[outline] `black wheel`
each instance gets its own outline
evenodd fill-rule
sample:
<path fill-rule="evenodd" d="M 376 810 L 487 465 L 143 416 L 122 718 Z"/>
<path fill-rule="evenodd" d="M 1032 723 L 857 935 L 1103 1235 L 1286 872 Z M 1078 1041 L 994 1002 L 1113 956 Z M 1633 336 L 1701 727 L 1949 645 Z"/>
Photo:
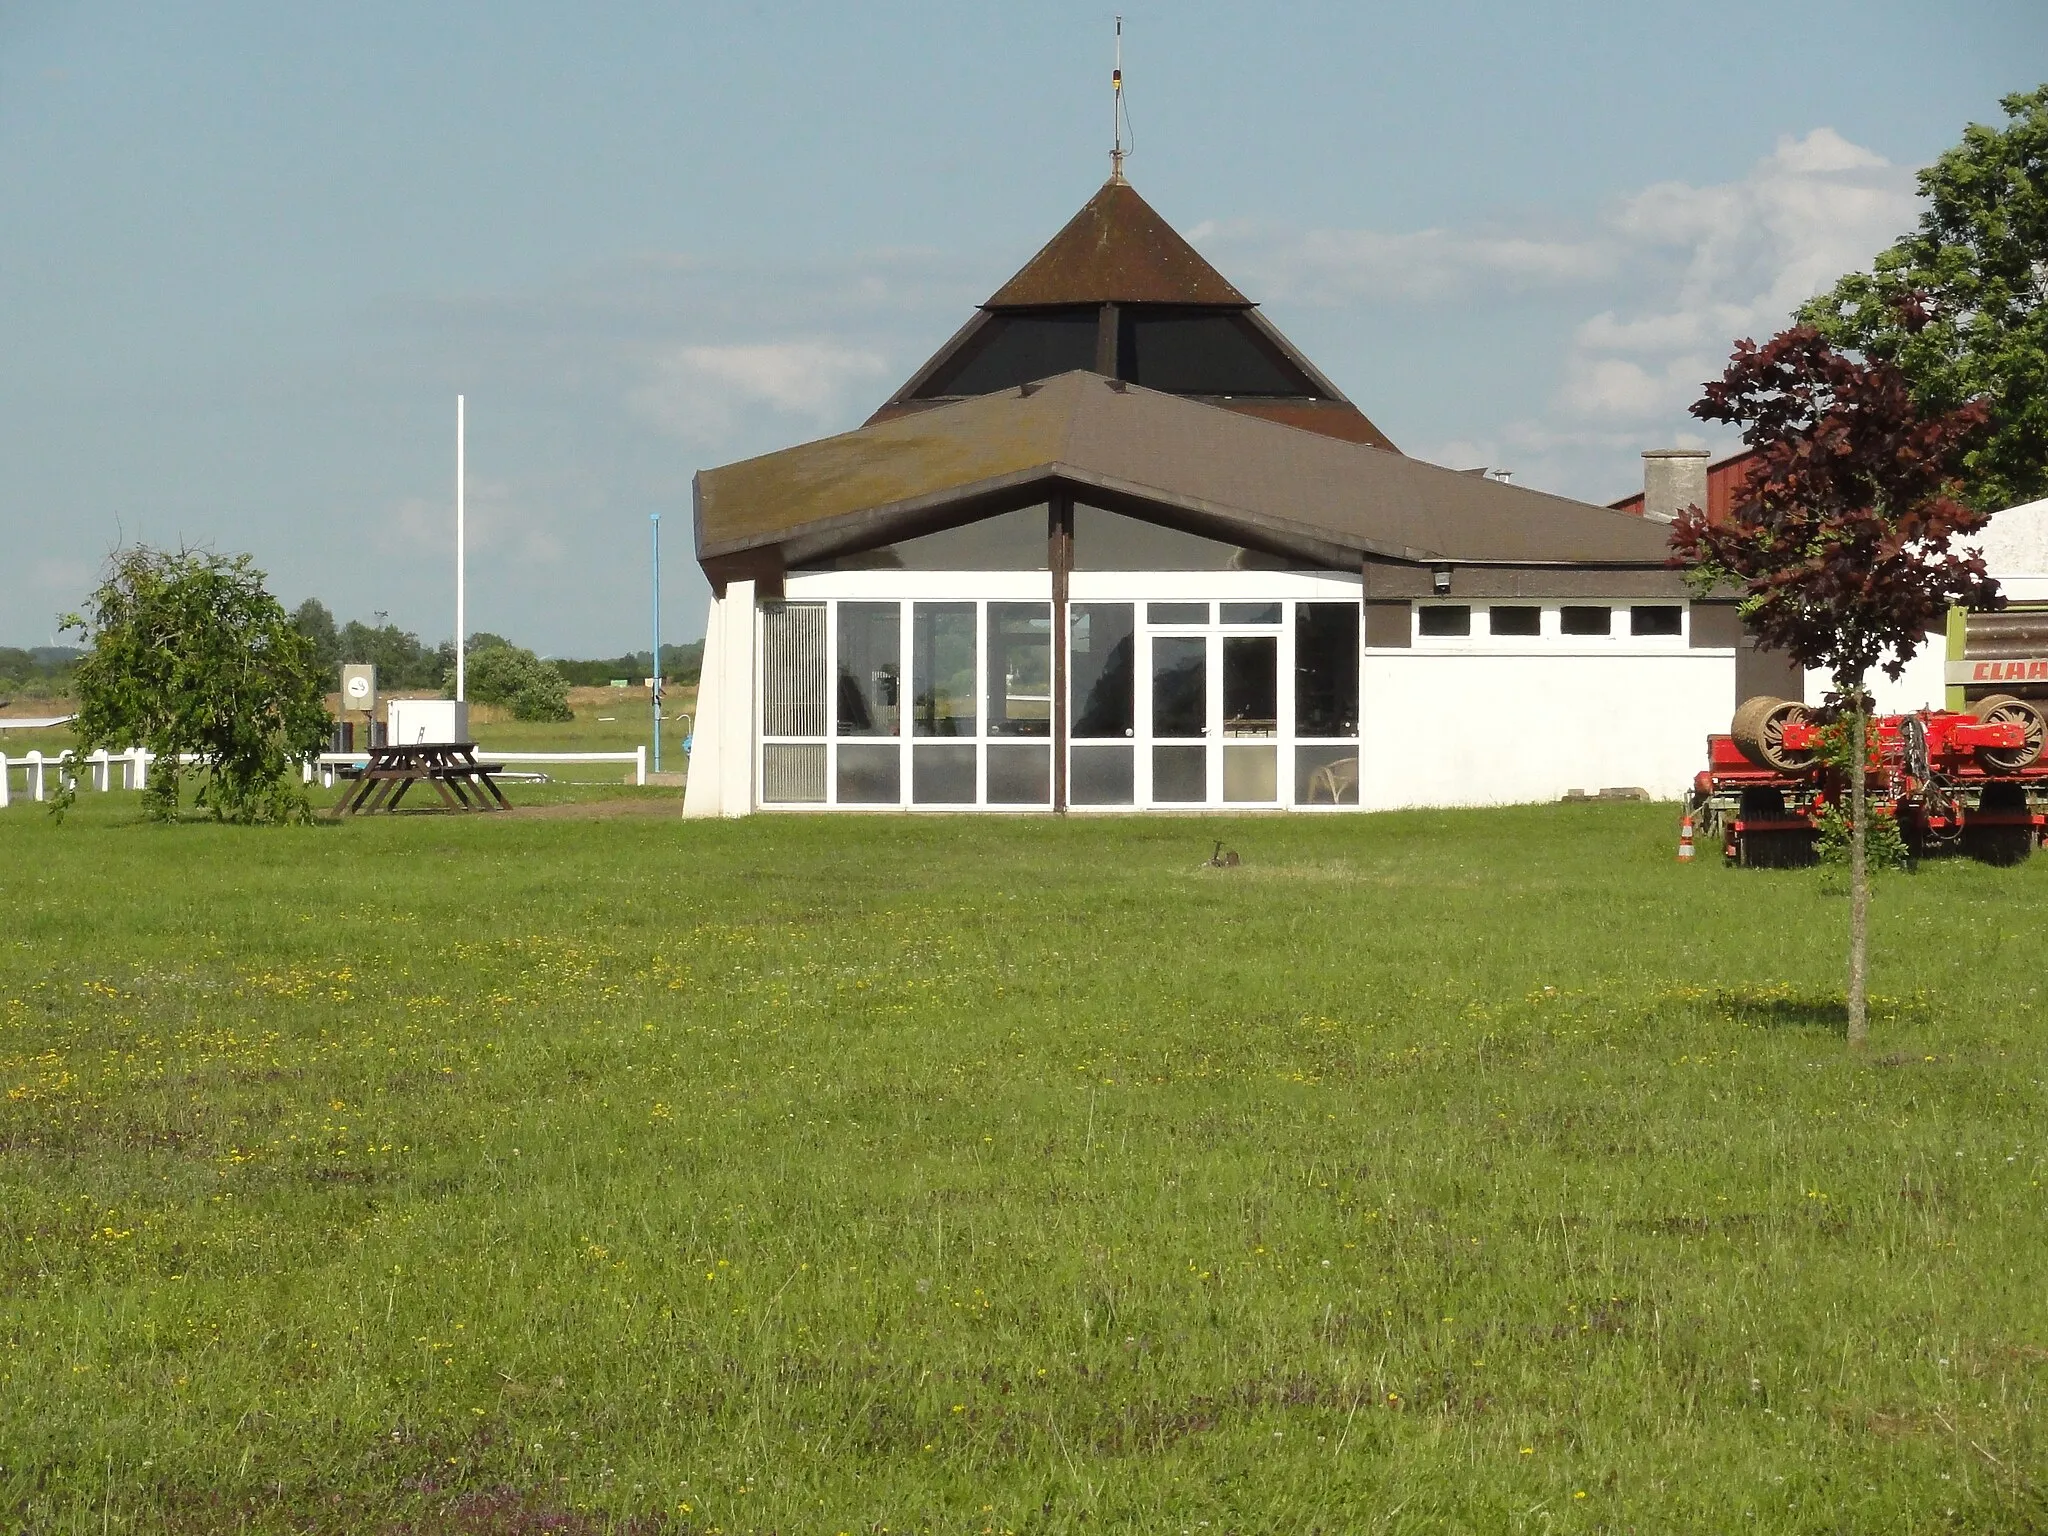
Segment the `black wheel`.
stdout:
<path fill-rule="evenodd" d="M 1964 849 L 1970 856 L 1988 864 L 2004 867 L 2022 863 L 2031 856 L 2036 834 L 2031 823 L 1999 825 L 1970 825 L 1971 816 L 1966 816 L 1963 837 Z M 2025 789 L 2015 784 L 1988 784 L 1981 793 L 1975 815 L 2025 816 L 2029 809 Z"/>

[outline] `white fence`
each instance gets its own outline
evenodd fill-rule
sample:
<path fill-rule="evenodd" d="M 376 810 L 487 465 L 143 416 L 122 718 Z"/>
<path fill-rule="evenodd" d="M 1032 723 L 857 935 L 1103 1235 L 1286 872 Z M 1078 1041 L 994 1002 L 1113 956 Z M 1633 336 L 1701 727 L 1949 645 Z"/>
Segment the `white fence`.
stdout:
<path fill-rule="evenodd" d="M 632 765 L 635 785 L 645 786 L 647 779 L 647 748 L 643 744 L 631 751 L 609 752 L 504 752 L 479 746 L 478 755 L 481 760 L 508 765 L 532 765 L 611 764 Z M 338 767 L 366 765 L 368 753 L 324 753 L 304 766 L 307 783 L 317 773 L 324 787 L 332 787 Z"/>
<path fill-rule="evenodd" d="M 116 753 L 97 751 L 83 758 L 68 750 L 48 758 L 36 750 L 14 759 L 0 752 L 0 809 L 11 805 L 14 775 L 18 771 L 23 777 L 23 791 L 31 802 L 45 802 L 62 782 L 73 780 L 83 770 L 90 788 L 103 793 L 114 789 L 117 775 L 122 789 L 139 790 L 146 787 L 149 769 L 158 757 L 140 747 Z M 627 752 L 482 752 L 484 759 L 509 765 L 538 765 L 605 764 L 633 765 L 633 783 L 644 787 L 647 781 L 647 750 L 644 745 Z M 325 753 L 302 764 L 302 780 L 310 784 L 317 775 L 324 787 L 332 787 L 338 767 L 367 764 L 367 753 Z M 180 761 L 191 766 L 201 759 L 188 753 Z"/>

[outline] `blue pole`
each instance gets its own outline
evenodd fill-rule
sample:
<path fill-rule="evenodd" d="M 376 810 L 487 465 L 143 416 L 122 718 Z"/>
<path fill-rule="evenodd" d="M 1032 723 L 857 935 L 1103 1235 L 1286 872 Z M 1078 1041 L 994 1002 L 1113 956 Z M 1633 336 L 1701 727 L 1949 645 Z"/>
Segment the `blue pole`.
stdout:
<path fill-rule="evenodd" d="M 659 512 L 650 514 L 653 544 L 653 611 L 652 615 L 653 647 L 650 690 L 652 698 L 653 748 L 653 771 L 661 772 L 662 669 L 661 660 L 660 612 Z"/>

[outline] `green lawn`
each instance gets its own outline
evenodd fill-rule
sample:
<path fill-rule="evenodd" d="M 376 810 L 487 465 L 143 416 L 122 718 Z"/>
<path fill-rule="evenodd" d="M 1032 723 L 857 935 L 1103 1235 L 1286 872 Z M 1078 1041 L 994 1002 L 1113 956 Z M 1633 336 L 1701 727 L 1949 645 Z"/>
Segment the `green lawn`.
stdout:
<path fill-rule="evenodd" d="M 1838 1025 L 1844 903 L 1823 874 L 1676 866 L 1672 808 L 1600 804 L 1486 813 L 1238 819 L 773 818 L 684 824 L 669 790 L 511 818 L 397 817 L 289 831 L 135 825 L 133 796 L 89 796 L 61 827 L 23 805 L 0 815 L 1 1512 L 10 1531 L 542 1532 L 2005 1531 L 2048 1529 L 2042 944 L 2048 856 L 2011 871 L 1944 862 L 1878 884 L 1873 1050 L 1849 1058 Z M 1243 856 L 1239 869 L 1199 868 L 1218 836 Z"/>

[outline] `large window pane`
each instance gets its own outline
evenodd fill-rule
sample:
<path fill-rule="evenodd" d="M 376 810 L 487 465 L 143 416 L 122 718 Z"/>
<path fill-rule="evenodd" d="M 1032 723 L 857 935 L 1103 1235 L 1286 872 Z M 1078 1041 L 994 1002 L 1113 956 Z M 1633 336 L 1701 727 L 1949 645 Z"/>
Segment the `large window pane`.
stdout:
<path fill-rule="evenodd" d="M 889 570 L 984 571 L 1047 570 L 1049 561 L 1049 527 L 1047 506 L 1042 504 L 984 518 L 974 522 L 874 548 L 844 552 L 801 563 L 795 569 L 801 571 Z"/>
<path fill-rule="evenodd" d="M 1223 732 L 1228 737 L 1269 737 L 1277 734 L 1277 636 L 1225 636 L 1222 642 Z"/>
<path fill-rule="evenodd" d="M 914 680 L 914 734 L 918 736 L 971 737 L 976 733 L 975 678 L 976 662 L 976 611 L 974 603 L 917 603 L 913 605 L 912 661 Z"/>
<path fill-rule="evenodd" d="M 1096 307 L 1092 305 L 1002 313 L 991 316 L 969 342 L 917 392 L 917 398 L 939 398 L 988 394 L 1077 369 L 1093 369 L 1096 357 L 1098 320 Z"/>
<path fill-rule="evenodd" d="M 1207 799 L 1207 746 L 1197 745 L 1155 745 L 1152 750 L 1152 800 L 1161 803 L 1201 803 Z"/>
<path fill-rule="evenodd" d="M 976 801 L 976 747 L 971 744 L 947 745 L 920 745 L 912 748 L 912 801 L 917 804 L 971 805 Z"/>
<path fill-rule="evenodd" d="M 838 607 L 838 687 L 837 720 L 839 735 L 892 737 L 900 735 L 900 605 L 896 603 L 841 602 Z"/>
<path fill-rule="evenodd" d="M 1207 640 L 1199 636 L 1155 636 L 1152 641 L 1152 735 L 1163 738 L 1203 737 L 1207 721 Z"/>
<path fill-rule="evenodd" d="M 1351 603 L 1301 603 L 1296 608 L 1295 639 L 1295 731 L 1301 737 L 1355 737 L 1359 718 L 1359 608 Z"/>
<path fill-rule="evenodd" d="M 762 800 L 772 804 L 819 803 L 825 801 L 825 744 L 767 744 L 762 749 Z"/>
<path fill-rule="evenodd" d="M 1174 393 L 1228 396 L 1312 396 L 1316 387 L 1261 334 L 1250 317 L 1238 312 L 1127 305 L 1120 314 L 1119 369 L 1121 376 L 1148 388 Z"/>
<path fill-rule="evenodd" d="M 1130 738 L 1134 723 L 1134 609 L 1130 603 L 1075 603 L 1070 610 L 1069 667 L 1073 715 L 1071 734 L 1076 738 Z M 1128 792 L 1123 799 L 1089 803 L 1129 803 Z M 1078 776 L 1080 755 L 1074 757 Z M 1128 783 L 1128 754 L 1124 772 Z"/>
<path fill-rule="evenodd" d="M 1541 607 L 1533 605 L 1505 605 L 1495 604 L 1488 609 L 1489 633 L 1495 636 L 1524 637 L 1541 636 Z"/>
<path fill-rule="evenodd" d="M 1200 571 L 1241 569 L 1253 564 L 1242 547 L 1084 505 L 1074 508 L 1073 569 L 1087 571 Z"/>
<path fill-rule="evenodd" d="M 1560 626 L 1562 634 L 1574 636 L 1608 636 L 1612 630 L 1612 612 L 1608 606 L 1568 605 L 1560 608 Z"/>
<path fill-rule="evenodd" d="M 1049 603 L 990 603 L 987 654 L 987 733 L 992 736 L 1046 737 L 1051 732 L 1052 696 L 1051 610 Z"/>
<path fill-rule="evenodd" d="M 840 804 L 900 804 L 900 749 L 896 745 L 844 744 L 837 751 L 837 798 Z"/>
<path fill-rule="evenodd" d="M 1357 805 L 1358 799 L 1359 763 L 1356 746 L 1299 746 L 1295 750 L 1295 802 L 1300 805 Z"/>
<path fill-rule="evenodd" d="M 1133 748 L 1129 744 L 1106 745 L 1076 745 L 1070 751 L 1069 802 L 1076 805 L 1131 805 L 1134 800 Z"/>
<path fill-rule="evenodd" d="M 1042 744 L 992 744 L 987 749 L 987 802 L 991 805 L 1048 805 L 1051 799 L 1051 754 L 1049 746 Z"/>
<path fill-rule="evenodd" d="M 770 737 L 823 736 L 826 732 L 826 637 L 824 604 L 770 604 L 762 612 L 763 734 Z M 822 765 L 818 778 L 822 789 Z"/>

